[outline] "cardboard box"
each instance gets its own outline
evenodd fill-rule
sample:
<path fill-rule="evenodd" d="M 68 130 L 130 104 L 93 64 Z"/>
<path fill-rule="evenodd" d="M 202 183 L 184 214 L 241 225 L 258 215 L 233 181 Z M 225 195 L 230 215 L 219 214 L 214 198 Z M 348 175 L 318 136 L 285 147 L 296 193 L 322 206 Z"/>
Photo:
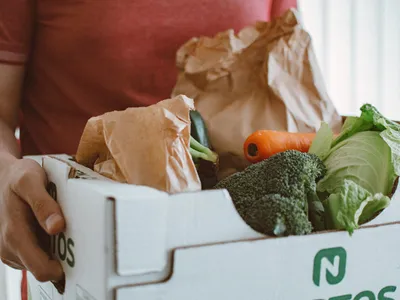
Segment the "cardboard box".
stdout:
<path fill-rule="evenodd" d="M 328 299 L 333 300 L 400 299 L 400 206 L 397 192 L 389 207 L 375 219 L 358 230 L 350 237 L 347 232 L 327 232 L 308 235 L 280 238 L 268 238 L 254 231 L 244 223 L 236 211 L 227 191 L 221 190 L 171 195 L 146 187 L 129 185 L 113 182 L 72 161 L 66 156 L 46 157 L 42 161 L 50 181 L 49 191 L 60 204 L 67 220 L 67 230 L 53 239 L 52 251 L 62 262 L 66 277 L 65 291 L 61 296 L 51 283 L 39 283 L 29 274 L 30 300 L 62 299 L 67 300 L 213 300 L 228 299 L 307 300 Z"/>

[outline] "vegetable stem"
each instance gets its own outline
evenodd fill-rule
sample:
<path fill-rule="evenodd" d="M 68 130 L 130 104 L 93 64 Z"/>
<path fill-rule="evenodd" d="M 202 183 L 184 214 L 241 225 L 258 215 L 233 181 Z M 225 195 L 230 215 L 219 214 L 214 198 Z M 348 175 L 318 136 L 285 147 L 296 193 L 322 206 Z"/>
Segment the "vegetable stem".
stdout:
<path fill-rule="evenodd" d="M 201 144 L 191 136 L 190 139 L 190 152 L 193 158 L 199 158 L 215 163 L 217 163 L 218 159 L 218 155 L 217 154 Z"/>

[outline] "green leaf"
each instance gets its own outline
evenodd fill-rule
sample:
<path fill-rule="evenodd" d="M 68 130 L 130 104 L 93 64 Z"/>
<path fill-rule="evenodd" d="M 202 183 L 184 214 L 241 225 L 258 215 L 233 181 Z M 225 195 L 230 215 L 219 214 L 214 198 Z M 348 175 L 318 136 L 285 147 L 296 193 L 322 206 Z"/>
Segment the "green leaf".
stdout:
<path fill-rule="evenodd" d="M 373 195 L 369 192 L 351 180 L 346 179 L 338 192 L 330 195 L 328 199 L 324 201 L 324 205 L 326 213 L 327 227 L 330 229 L 346 229 L 351 235 L 364 221 L 371 219 L 374 215 L 376 213 L 389 205 L 390 201 L 388 197 L 378 193 L 378 194 Z"/>
<path fill-rule="evenodd" d="M 324 219 L 325 215 L 325 211 L 324 207 L 322 203 L 319 199 L 315 193 L 313 197 L 308 196 L 308 213 L 309 219 L 310 221 L 313 226 L 314 231 L 320 231 L 325 230 L 325 221 Z"/>
<path fill-rule="evenodd" d="M 400 176 L 400 131 L 398 131 L 390 127 L 385 130 L 380 135 L 390 148 L 391 150 L 391 156 L 392 162 L 394 169 L 396 175 Z"/>
<path fill-rule="evenodd" d="M 350 137 L 359 132 L 371 130 L 373 127 L 373 123 L 369 121 L 367 121 L 361 117 L 349 117 L 351 118 L 347 118 L 338 137 L 336 137 L 334 141 L 332 143 L 332 147 L 336 146 L 336 145 Z"/>
<path fill-rule="evenodd" d="M 381 136 L 379 132 L 370 131 L 360 132 L 345 140 L 332 148 L 328 156 L 324 161 L 327 171 L 324 177 L 317 183 L 317 192 L 337 193 L 341 189 L 345 179 L 351 180 L 373 194 L 380 193 L 388 196 L 392 190 L 396 176 L 393 167 L 390 148 Z"/>
<path fill-rule="evenodd" d="M 371 123 L 375 126 L 378 131 L 382 131 L 389 128 L 392 128 L 393 130 L 400 131 L 400 124 L 399 124 L 388 119 L 381 114 L 375 107 L 370 104 L 365 104 L 359 109 L 362 111 L 361 118 L 366 121 Z"/>
<path fill-rule="evenodd" d="M 369 221 L 376 213 L 380 211 L 389 206 L 390 202 L 391 201 L 389 197 L 379 193 L 372 196 L 365 201 L 367 203 L 362 212 L 359 218 L 359 224 L 362 224 Z"/>
<path fill-rule="evenodd" d="M 333 139 L 333 133 L 331 129 L 327 123 L 322 121 L 321 126 L 316 135 L 310 147 L 309 152 L 310 153 L 317 155 L 321 160 L 324 160 L 328 155 L 331 148 L 331 146 Z"/>
<path fill-rule="evenodd" d="M 392 121 L 383 116 L 372 104 L 365 104 L 360 108 L 361 112 L 361 117 L 351 117 L 346 120 L 342 128 L 340 135 L 333 141 L 332 146 L 333 147 L 350 137 L 359 132 L 368 131 L 376 131 L 380 132 L 383 139 L 388 145 L 392 152 L 392 161 L 396 175 L 400 176 L 400 124 Z"/>
<path fill-rule="evenodd" d="M 351 128 L 355 126 L 357 121 L 359 120 L 359 117 L 347 117 L 342 127 L 341 132 L 347 131 Z"/>

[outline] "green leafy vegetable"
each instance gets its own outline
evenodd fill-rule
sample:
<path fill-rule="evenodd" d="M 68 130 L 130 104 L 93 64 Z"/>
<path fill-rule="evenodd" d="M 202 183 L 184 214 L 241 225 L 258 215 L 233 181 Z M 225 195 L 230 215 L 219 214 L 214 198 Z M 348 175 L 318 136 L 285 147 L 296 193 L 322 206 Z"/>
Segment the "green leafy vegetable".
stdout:
<path fill-rule="evenodd" d="M 315 192 L 312 192 L 307 194 L 308 206 L 308 216 L 311 223 L 314 231 L 318 231 L 325 230 L 325 211 L 324 207 L 322 203 Z"/>
<path fill-rule="evenodd" d="M 392 159 L 392 161 L 396 175 L 400 176 L 400 131 L 396 131 L 395 129 L 389 128 L 379 134 L 382 138 L 388 145 L 391 149 Z"/>
<path fill-rule="evenodd" d="M 361 108 L 361 116 L 347 118 L 339 135 L 334 139 L 331 130 L 323 122 L 310 148 L 309 152 L 317 155 L 324 163 L 327 169 L 326 175 L 318 182 L 317 189 L 319 197 L 324 205 L 325 211 L 325 224 L 328 229 L 346 229 L 350 234 L 361 224 L 371 219 L 375 214 L 389 205 L 389 197 L 396 179 L 400 174 L 400 125 L 386 118 L 373 106 L 365 103 Z"/>
<path fill-rule="evenodd" d="M 347 119 L 340 134 L 332 143 L 332 147 L 344 140 L 359 132 L 368 131 L 378 131 L 382 137 L 391 149 L 392 153 L 392 160 L 396 174 L 396 175 L 400 176 L 400 124 L 392 121 L 383 116 L 375 107 L 369 104 L 365 104 L 360 109 L 362 113 L 359 118 L 354 117 Z"/>
<path fill-rule="evenodd" d="M 320 128 L 317 133 L 311 146 L 310 145 L 309 153 L 314 154 L 315 154 L 322 160 L 324 160 L 328 155 L 331 148 L 332 141 L 334 136 L 332 131 L 328 124 L 326 122 L 322 122 Z"/>
<path fill-rule="evenodd" d="M 365 222 L 378 211 L 389 206 L 390 198 L 380 193 L 373 195 L 361 186 L 350 180 L 345 179 L 343 184 L 337 192 L 330 195 L 328 199 L 324 202 L 325 210 L 329 218 L 326 219 L 327 225 L 328 228 L 343 229 L 347 229 L 351 235 L 358 226 L 359 222 Z"/>
<path fill-rule="evenodd" d="M 329 194 L 337 192 L 343 184 L 345 179 L 350 179 L 373 194 L 378 193 L 382 193 L 386 195 L 391 192 L 396 177 L 391 160 L 391 150 L 384 140 L 380 136 L 379 132 L 369 131 L 357 133 L 356 134 L 338 144 L 332 148 L 329 154 L 324 161 L 327 171 L 325 177 L 318 182 L 317 189 L 318 192 L 328 192 Z"/>

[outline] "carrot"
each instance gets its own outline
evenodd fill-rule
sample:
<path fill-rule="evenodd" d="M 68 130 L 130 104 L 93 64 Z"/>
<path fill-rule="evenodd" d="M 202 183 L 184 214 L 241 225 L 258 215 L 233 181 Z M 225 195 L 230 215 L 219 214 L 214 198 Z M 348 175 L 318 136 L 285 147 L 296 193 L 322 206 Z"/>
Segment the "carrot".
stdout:
<path fill-rule="evenodd" d="M 303 152 L 308 152 L 312 142 L 316 135 L 316 133 L 294 133 L 270 130 L 258 130 L 250 135 L 246 140 L 244 144 L 244 154 L 247 160 L 253 163 L 256 163 L 268 158 L 273 155 L 288 150 L 297 150 Z"/>

